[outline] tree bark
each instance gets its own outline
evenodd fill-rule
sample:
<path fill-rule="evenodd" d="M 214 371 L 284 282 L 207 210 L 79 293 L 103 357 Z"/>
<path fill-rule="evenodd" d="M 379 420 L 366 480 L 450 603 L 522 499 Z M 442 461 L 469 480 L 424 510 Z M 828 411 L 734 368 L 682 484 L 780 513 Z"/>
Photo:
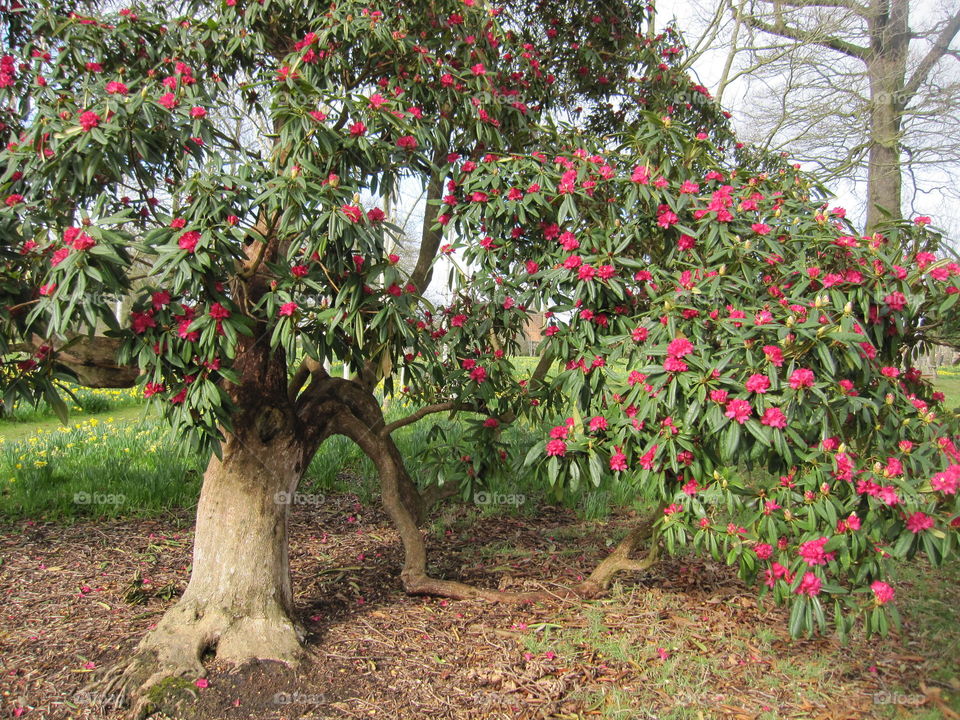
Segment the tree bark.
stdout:
<path fill-rule="evenodd" d="M 870 144 L 868 158 L 868 200 L 866 232 L 871 234 L 881 222 L 891 219 L 896 220 L 902 218 L 902 174 L 900 153 L 903 111 L 903 98 L 909 37 L 908 20 L 908 0 L 892 0 L 888 13 L 874 12 L 869 19 L 871 34 L 871 52 L 866 61 L 871 94 L 870 115 Z"/>
<path fill-rule="evenodd" d="M 256 658 L 296 665 L 300 657 L 303 632 L 293 618 L 293 597 L 289 569 L 287 524 L 291 499 L 309 458 L 304 444 L 285 432 L 264 443 L 256 432 L 230 436 L 224 445 L 222 460 L 213 456 L 206 471 L 198 507 L 191 578 L 183 595 L 139 644 L 130 662 L 119 668 L 104 686 L 109 694 L 116 690 L 134 699 L 134 716 L 141 717 L 159 708 L 170 707 L 183 698 L 171 693 L 170 677 L 190 682 L 205 675 L 203 659 L 212 653 L 220 660 L 239 664 Z"/>

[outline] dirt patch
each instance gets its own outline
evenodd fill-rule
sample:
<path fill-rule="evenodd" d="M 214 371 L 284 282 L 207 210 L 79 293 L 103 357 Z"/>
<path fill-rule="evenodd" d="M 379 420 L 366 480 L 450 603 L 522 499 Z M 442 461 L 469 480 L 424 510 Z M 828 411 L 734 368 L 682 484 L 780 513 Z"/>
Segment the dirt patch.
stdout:
<path fill-rule="evenodd" d="M 899 639 L 841 646 L 831 639 L 790 641 L 783 612 L 758 606 L 755 595 L 727 568 L 699 560 L 669 559 L 644 577 L 631 576 L 615 596 L 586 604 L 562 599 L 526 606 L 407 597 L 397 577 L 402 548 L 385 515 L 345 495 L 327 498 L 321 506 L 297 506 L 291 531 L 291 559 L 299 618 L 308 630 L 308 655 L 297 669 L 264 662 L 237 669 L 210 664 L 206 687 L 193 687 L 198 699 L 175 720 L 358 718 L 496 718 L 667 717 L 796 718 L 892 717 L 876 700 L 892 681 L 918 687 L 927 664 L 939 659 L 899 648 Z M 192 517 L 182 513 L 157 520 L 53 525 L 26 522 L 0 532 L 0 579 L 4 600 L 0 615 L 1 717 L 85 718 L 122 716 L 82 690 L 95 672 L 126 656 L 186 585 L 189 572 Z M 447 513 L 430 535 L 436 575 L 489 587 L 554 591 L 581 578 L 608 550 L 608 526 L 580 522 L 564 510 L 544 508 L 534 523 L 514 516 L 475 520 L 465 509 Z"/>

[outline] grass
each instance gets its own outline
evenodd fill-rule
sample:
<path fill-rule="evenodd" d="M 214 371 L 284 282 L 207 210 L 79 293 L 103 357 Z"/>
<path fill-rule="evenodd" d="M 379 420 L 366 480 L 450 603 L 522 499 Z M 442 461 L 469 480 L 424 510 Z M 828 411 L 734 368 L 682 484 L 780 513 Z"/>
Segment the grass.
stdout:
<path fill-rule="evenodd" d="M 32 432 L 0 444 L 0 495 L 3 499 L 2 512 L 9 518 L 53 519 L 57 520 L 78 517 L 154 516 L 172 508 L 191 507 L 198 498 L 202 465 L 199 458 L 182 453 L 176 439 L 155 417 L 144 416 L 142 408 L 129 408 L 116 416 L 92 416 L 63 427 L 44 422 L 31 426 Z"/>

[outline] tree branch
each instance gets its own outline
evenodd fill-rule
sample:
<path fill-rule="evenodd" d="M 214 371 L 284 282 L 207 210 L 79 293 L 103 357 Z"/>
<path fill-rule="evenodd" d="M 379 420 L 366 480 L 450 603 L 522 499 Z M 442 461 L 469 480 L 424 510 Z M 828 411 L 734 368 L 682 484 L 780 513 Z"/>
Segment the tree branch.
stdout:
<path fill-rule="evenodd" d="M 384 426 L 379 435 L 382 437 L 387 437 L 393 432 L 401 428 L 414 423 L 418 421 L 429 414 L 433 414 L 461 409 L 466 406 L 450 401 L 448 402 L 435 404 L 426 406 L 407 416 Z"/>
<path fill-rule="evenodd" d="M 735 8 L 732 3 L 728 1 L 728 6 L 733 13 L 737 20 L 757 30 L 789 39 L 806 44 L 815 44 L 847 55 L 860 60 L 865 60 L 871 50 L 830 35 L 822 35 L 788 25 L 781 20 L 773 24 L 766 23 L 752 14 L 746 14 Z M 811 5 L 822 5 L 827 3 L 811 3 Z"/>
<path fill-rule="evenodd" d="M 898 104 L 902 110 L 906 106 L 929 75 L 930 72 L 939 60 L 947 54 L 955 54 L 956 51 L 951 51 L 949 46 L 960 30 L 960 10 L 957 11 L 938 36 L 933 47 L 924 57 L 904 87 L 901 98 Z"/>

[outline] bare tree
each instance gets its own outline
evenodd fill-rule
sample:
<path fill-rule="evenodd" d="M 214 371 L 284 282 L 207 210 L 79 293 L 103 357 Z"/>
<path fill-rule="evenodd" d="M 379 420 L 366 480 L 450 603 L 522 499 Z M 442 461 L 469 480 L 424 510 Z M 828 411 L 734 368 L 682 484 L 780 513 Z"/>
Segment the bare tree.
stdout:
<path fill-rule="evenodd" d="M 739 34 L 745 30 L 749 42 L 741 49 L 734 38 L 730 52 L 746 52 L 756 82 L 766 84 L 770 91 L 757 93 L 759 103 L 747 112 L 770 148 L 788 150 L 794 155 L 819 164 L 831 174 L 866 176 L 868 197 L 866 227 L 868 231 L 888 217 L 899 218 L 903 213 L 904 185 L 911 183 L 915 193 L 949 185 L 950 165 L 960 161 L 960 144 L 956 140 L 960 124 L 960 73 L 947 63 L 960 58 L 960 52 L 952 46 L 960 31 L 960 7 L 929 8 L 919 20 L 923 27 L 911 27 L 910 0 L 723 0 Z M 762 45 L 763 38 L 778 37 L 778 47 L 769 50 Z"/>

